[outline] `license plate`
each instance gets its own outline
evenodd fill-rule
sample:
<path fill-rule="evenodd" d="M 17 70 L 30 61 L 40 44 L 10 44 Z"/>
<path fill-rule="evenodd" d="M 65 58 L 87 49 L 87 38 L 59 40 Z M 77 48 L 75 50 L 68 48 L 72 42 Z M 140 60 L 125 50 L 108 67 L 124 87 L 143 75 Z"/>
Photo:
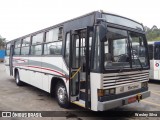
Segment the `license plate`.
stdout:
<path fill-rule="evenodd" d="M 136 102 L 137 98 L 135 95 L 134 97 L 128 98 L 128 103 L 131 103 Z"/>

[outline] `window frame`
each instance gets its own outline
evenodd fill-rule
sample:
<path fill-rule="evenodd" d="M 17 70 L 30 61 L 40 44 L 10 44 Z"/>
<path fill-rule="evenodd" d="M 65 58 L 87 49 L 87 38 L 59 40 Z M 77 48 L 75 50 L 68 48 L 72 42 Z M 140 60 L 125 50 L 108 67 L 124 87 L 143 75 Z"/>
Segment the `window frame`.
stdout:
<path fill-rule="evenodd" d="M 139 32 L 141 31 L 137 32 L 137 30 L 133 30 L 125 28 L 119 26 L 118 28 L 116 25 L 116 27 L 113 25 L 109 25 L 106 27 L 113 28 L 117 29 L 126 30 L 128 35 L 129 32 L 132 32 L 137 33 L 142 35 L 145 40 L 144 41 L 144 46 L 147 46 L 147 41 L 145 35 L 145 33 L 143 32 Z M 103 65 L 102 68 L 99 69 L 101 69 L 100 73 L 103 73 L 101 72 L 106 73 L 110 73 L 119 72 L 119 70 L 114 69 L 116 70 L 106 70 Z M 150 64 L 149 61 L 149 56 L 147 55 L 146 57 L 148 64 L 148 66 L 147 67 L 143 67 L 143 70 L 145 70 L 149 69 Z M 124 73 L 126 71 L 136 71 L 137 69 L 138 68 L 133 68 L 131 65 L 132 69 L 123 69 Z M 102 47 L 101 46 L 101 51 L 103 51 L 105 52 L 104 49 L 103 45 L 104 47 L 104 42 L 100 42 Z M 104 62 L 104 58 L 100 58 L 103 60 L 101 60 L 101 64 L 105 63 Z M 130 45 L 132 44 L 129 43 L 129 50 L 131 46 Z M 148 52 L 148 49 L 146 49 L 147 54 Z M 102 53 L 104 52 L 100 52 Z M 102 55 L 103 57 L 103 54 Z"/>
<path fill-rule="evenodd" d="M 41 56 L 42 54 L 43 48 L 43 44 L 38 44 L 34 45 L 31 45 L 30 48 L 30 54 L 28 55 L 35 56 Z M 34 46 L 38 46 L 41 45 L 41 54 L 37 55 L 38 54 L 32 54 L 32 47 Z M 34 51 L 34 53 L 35 53 L 35 52 Z"/>
<path fill-rule="evenodd" d="M 44 40 L 46 33 L 47 32 L 42 32 L 35 34 L 31 35 L 30 40 L 30 44 L 29 48 L 30 46 L 29 51 L 29 55 L 32 56 L 42 56 L 43 54 L 43 47 L 44 49 L 43 45 L 44 47 L 43 43 L 44 45 Z M 40 55 L 32 54 L 32 46 L 39 46 L 37 45 L 41 45 L 41 54 Z M 43 42 L 39 43 L 33 44 L 33 37 L 39 34 L 43 34 L 42 41 Z"/>
<path fill-rule="evenodd" d="M 10 42 L 6 44 L 6 51 L 5 51 L 5 56 L 10 56 L 10 48 L 11 48 L 11 42 Z M 9 51 L 9 54 L 7 54 L 7 51 Z M 8 49 L 8 45 L 9 45 L 9 49 Z M 10 44 L 10 45 L 9 45 Z"/>
<path fill-rule="evenodd" d="M 13 56 L 20 56 L 21 55 L 21 51 L 22 39 L 17 39 L 19 40 L 14 41 L 14 49 Z M 19 50 L 19 54 L 15 54 L 15 49 L 17 49 L 17 48 L 21 49 Z M 16 42 L 17 42 L 20 41 L 20 46 L 18 47 L 16 47 Z"/>
<path fill-rule="evenodd" d="M 30 48 L 31 44 L 31 36 L 30 36 L 23 38 L 21 41 L 21 54 L 19 54 L 23 56 L 30 55 L 30 50 L 31 46 Z M 22 49 L 26 47 L 30 47 L 29 48 L 28 54 L 22 54 Z M 27 39 L 25 38 L 29 38 L 29 42 L 28 46 L 22 46 L 23 44 L 24 39 Z"/>
<path fill-rule="evenodd" d="M 63 41 L 61 40 L 57 40 L 59 41 L 56 41 L 52 42 L 54 41 L 50 42 L 44 42 L 43 45 L 44 49 L 43 50 L 43 55 L 48 56 L 54 56 L 52 55 L 57 56 L 62 55 L 62 51 Z M 45 54 L 45 51 L 44 53 L 45 49 L 45 45 L 47 44 L 54 43 L 58 43 L 56 42 L 61 42 L 62 43 L 61 47 L 61 51 L 60 54 Z"/>
<path fill-rule="evenodd" d="M 32 40 L 31 45 L 33 45 L 42 44 L 44 41 L 44 36 L 45 32 L 39 32 L 41 33 L 33 34 L 32 36 Z M 36 37 L 36 40 L 33 40 L 33 38 L 38 36 L 39 35 L 42 34 L 43 36 L 42 37 L 42 41 L 37 43 L 37 39 Z M 36 41 L 36 43 L 33 44 L 33 41 Z"/>
<path fill-rule="evenodd" d="M 62 56 L 63 52 L 62 54 L 63 50 L 63 26 L 58 26 L 60 27 L 57 27 L 49 29 L 46 31 L 45 32 L 43 46 L 43 54 L 41 55 L 48 56 Z M 61 51 L 60 54 L 45 54 L 44 49 L 45 51 L 45 45 L 48 44 L 52 43 L 56 43 L 57 42 L 61 42 L 62 43 L 61 47 Z M 58 29 L 59 30 L 57 36 L 57 40 L 53 41 L 46 41 L 47 39 L 47 33 L 48 33 L 53 30 L 55 29 Z M 59 40 L 60 36 L 59 38 L 60 34 L 62 38 L 60 39 Z M 61 33 L 60 31 L 61 29 Z"/>

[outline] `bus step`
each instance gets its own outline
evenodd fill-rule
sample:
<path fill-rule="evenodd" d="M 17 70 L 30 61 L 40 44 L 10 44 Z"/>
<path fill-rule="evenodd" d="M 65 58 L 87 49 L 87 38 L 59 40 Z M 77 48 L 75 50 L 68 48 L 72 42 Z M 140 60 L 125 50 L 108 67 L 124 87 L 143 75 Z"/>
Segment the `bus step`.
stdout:
<path fill-rule="evenodd" d="M 80 89 L 80 94 L 79 99 L 86 101 L 85 100 L 86 94 L 85 89 Z M 88 91 L 88 95 L 90 95 L 90 91 Z"/>
<path fill-rule="evenodd" d="M 85 101 L 84 100 L 80 100 L 79 101 L 75 101 L 71 102 L 85 108 Z"/>
<path fill-rule="evenodd" d="M 85 84 L 86 84 L 85 80 L 81 80 L 80 83 L 80 89 L 85 89 Z"/>

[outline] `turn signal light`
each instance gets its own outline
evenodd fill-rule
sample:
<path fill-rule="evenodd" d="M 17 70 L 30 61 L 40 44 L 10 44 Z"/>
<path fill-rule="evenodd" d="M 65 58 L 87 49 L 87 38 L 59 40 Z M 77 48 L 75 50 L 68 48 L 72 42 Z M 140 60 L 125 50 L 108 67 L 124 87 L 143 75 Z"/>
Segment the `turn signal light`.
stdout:
<path fill-rule="evenodd" d="M 98 96 L 100 97 L 104 96 L 104 90 L 102 89 L 98 89 Z"/>
<path fill-rule="evenodd" d="M 115 94 L 115 88 L 110 88 L 112 89 L 104 89 L 106 90 L 102 89 L 98 89 L 98 96 L 101 97 L 107 95 L 111 95 Z"/>

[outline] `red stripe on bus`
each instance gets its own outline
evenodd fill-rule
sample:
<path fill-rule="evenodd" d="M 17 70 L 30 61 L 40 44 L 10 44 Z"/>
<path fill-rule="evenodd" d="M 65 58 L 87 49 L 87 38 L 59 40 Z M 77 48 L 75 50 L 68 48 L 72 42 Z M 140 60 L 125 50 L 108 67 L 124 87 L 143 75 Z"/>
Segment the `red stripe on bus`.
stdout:
<path fill-rule="evenodd" d="M 24 59 L 14 58 L 12 59 L 16 60 L 19 60 L 25 62 L 25 60 Z"/>
<path fill-rule="evenodd" d="M 66 76 L 64 74 L 54 70 L 48 68 L 44 68 L 36 66 L 25 66 L 27 67 L 36 68 L 46 70 L 54 72 L 59 74 L 63 76 Z"/>
<path fill-rule="evenodd" d="M 66 78 L 66 80 L 69 80 L 69 78 L 67 78 L 64 74 L 59 72 L 52 69 L 39 67 L 37 66 L 29 66 L 17 64 L 13 66 L 18 66 L 16 65 L 21 66 L 28 67 L 41 69 L 51 71 L 59 74 Z"/>

